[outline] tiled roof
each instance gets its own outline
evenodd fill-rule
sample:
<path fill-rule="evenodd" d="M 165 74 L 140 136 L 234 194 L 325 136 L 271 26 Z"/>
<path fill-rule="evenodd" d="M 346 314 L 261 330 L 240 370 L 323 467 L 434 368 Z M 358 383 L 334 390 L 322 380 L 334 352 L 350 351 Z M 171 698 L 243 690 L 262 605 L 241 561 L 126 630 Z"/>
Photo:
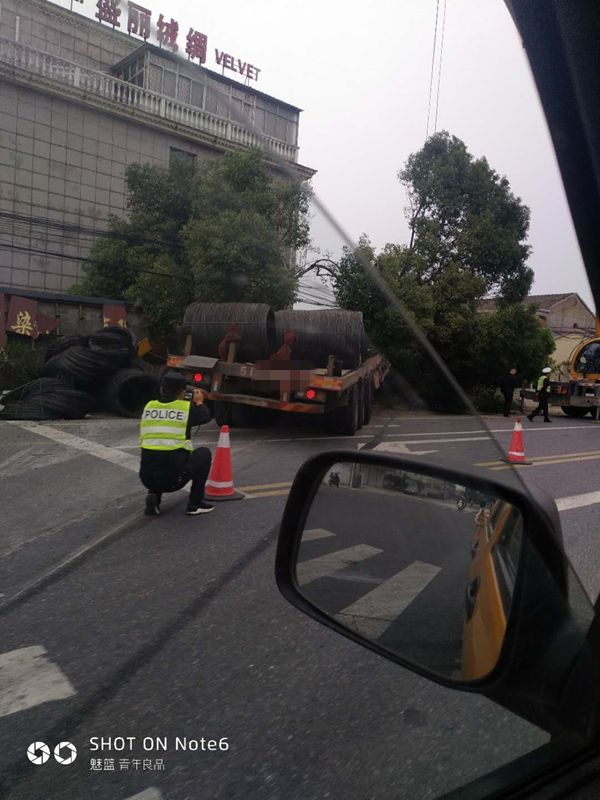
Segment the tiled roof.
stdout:
<path fill-rule="evenodd" d="M 571 296 L 576 293 L 559 293 L 553 294 L 528 295 L 524 302 L 527 306 L 535 306 L 540 309 L 549 309 L 554 305 Z M 492 311 L 496 309 L 497 303 L 497 298 L 484 298 L 479 302 L 478 307 L 479 311 Z"/>

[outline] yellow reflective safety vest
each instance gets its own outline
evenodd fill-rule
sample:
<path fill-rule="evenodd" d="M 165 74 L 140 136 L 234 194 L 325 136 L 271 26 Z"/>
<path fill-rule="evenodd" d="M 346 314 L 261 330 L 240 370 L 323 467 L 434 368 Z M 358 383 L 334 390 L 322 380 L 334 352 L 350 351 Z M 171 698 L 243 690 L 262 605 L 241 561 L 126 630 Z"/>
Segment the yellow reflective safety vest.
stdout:
<path fill-rule="evenodd" d="M 548 376 L 549 375 L 543 374 L 538 378 L 537 386 L 537 390 L 538 392 L 542 390 L 544 382 Z"/>
<path fill-rule="evenodd" d="M 142 449 L 158 451 L 170 451 L 181 449 L 192 451 L 193 447 L 191 440 L 187 438 L 187 428 L 190 412 L 190 401 L 176 400 L 166 403 L 153 400 L 147 403 L 142 414 L 140 426 L 140 445 Z"/>

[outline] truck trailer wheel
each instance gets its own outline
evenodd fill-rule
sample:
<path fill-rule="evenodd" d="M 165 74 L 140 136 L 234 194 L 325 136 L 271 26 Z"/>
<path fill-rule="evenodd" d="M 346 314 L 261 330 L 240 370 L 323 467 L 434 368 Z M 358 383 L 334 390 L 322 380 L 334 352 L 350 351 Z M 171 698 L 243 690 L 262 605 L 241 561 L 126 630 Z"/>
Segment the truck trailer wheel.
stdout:
<path fill-rule="evenodd" d="M 372 413 L 373 385 L 371 379 L 365 379 L 363 387 L 363 425 L 368 425 L 371 419 Z"/>
<path fill-rule="evenodd" d="M 583 418 L 589 413 L 590 409 L 586 408 L 569 406 L 561 406 L 563 413 L 568 416 L 574 418 Z"/>
<path fill-rule="evenodd" d="M 276 413 L 269 409 L 241 404 L 232 404 L 231 415 L 233 427 L 246 428 L 263 428 L 273 424 L 276 418 Z"/>
<path fill-rule="evenodd" d="M 341 435 L 354 435 L 360 426 L 360 416 L 359 388 L 356 383 L 349 391 L 348 404 L 339 408 L 336 410 L 337 422 L 337 433 Z"/>
<path fill-rule="evenodd" d="M 220 401 L 215 401 L 213 410 L 215 422 L 220 426 L 232 424 L 232 408 L 231 403 Z"/>

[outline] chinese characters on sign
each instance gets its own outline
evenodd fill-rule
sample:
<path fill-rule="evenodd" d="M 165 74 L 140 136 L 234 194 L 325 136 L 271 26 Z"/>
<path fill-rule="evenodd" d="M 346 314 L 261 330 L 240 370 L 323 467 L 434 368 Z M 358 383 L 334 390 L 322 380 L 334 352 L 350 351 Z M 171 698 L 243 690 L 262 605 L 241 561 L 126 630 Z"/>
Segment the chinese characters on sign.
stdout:
<path fill-rule="evenodd" d="M 186 52 L 191 60 L 197 58 L 203 65 L 206 61 L 208 41 L 207 36 L 191 28 L 190 27 L 187 37 Z"/>
<path fill-rule="evenodd" d="M 121 13 L 120 4 L 120 0 L 98 0 L 97 5 L 98 12 L 95 15 L 100 22 L 105 22 L 115 27 L 121 27 L 118 19 Z"/>
<path fill-rule="evenodd" d="M 25 298 L 13 296 L 10 301 L 9 311 L 6 326 L 6 330 L 20 335 L 28 336 L 35 339 L 39 336 L 39 332 L 36 319 L 37 313 L 37 301 Z"/>
<path fill-rule="evenodd" d="M 103 319 L 103 327 L 116 326 L 123 328 L 127 328 L 127 312 L 125 306 L 119 306 L 103 305 L 102 309 Z"/>
<path fill-rule="evenodd" d="M 134 3 L 130 2 L 128 6 L 128 33 L 133 33 L 144 38 L 146 41 L 150 36 L 151 30 L 150 26 L 151 20 L 151 11 L 140 6 Z"/>
<path fill-rule="evenodd" d="M 131 1 L 127 4 L 127 33 L 143 38 L 146 42 L 151 36 L 151 23 L 152 11 Z M 258 75 L 262 71 L 253 65 L 220 50 L 215 48 L 215 61 L 223 70 L 227 69 L 243 76 L 249 80 L 258 80 Z M 170 48 L 175 54 L 179 49 L 178 41 L 179 23 L 173 18 L 168 19 L 161 12 L 156 25 L 156 36 L 160 47 Z M 208 39 L 206 35 L 190 27 L 186 37 L 185 51 L 189 59 L 196 59 L 202 64 L 206 63 L 208 50 Z M 97 0 L 96 6 L 98 10 L 95 15 L 99 22 L 107 23 L 113 27 L 120 27 L 119 18 L 121 14 L 121 0 Z"/>
<path fill-rule="evenodd" d="M 0 350 L 6 340 L 6 332 L 37 339 L 40 335 L 53 333 L 58 328 L 58 319 L 38 312 L 36 300 L 15 296 L 11 297 L 6 323 L 4 321 L 3 295 L 0 295 L 0 340 Z"/>
<path fill-rule="evenodd" d="M 177 39 L 179 28 L 178 24 L 172 17 L 169 23 L 165 19 L 163 14 L 161 13 L 159 17 L 157 25 L 158 31 L 158 39 L 161 46 L 164 44 L 172 48 L 173 52 L 177 52 L 178 48 Z"/>

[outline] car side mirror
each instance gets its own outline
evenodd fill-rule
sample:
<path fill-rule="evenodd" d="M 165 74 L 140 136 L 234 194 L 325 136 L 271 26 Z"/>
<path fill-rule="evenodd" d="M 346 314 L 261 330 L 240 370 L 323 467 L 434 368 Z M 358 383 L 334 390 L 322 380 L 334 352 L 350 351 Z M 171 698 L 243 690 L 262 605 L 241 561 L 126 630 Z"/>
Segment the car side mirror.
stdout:
<path fill-rule="evenodd" d="M 322 453 L 305 464 L 296 477 L 284 514 L 277 551 L 276 574 L 279 589 L 292 604 L 337 632 L 403 666 L 445 686 L 482 693 L 548 730 L 585 728 L 586 709 L 576 701 L 567 709 L 564 701 L 575 666 L 589 665 L 587 635 L 594 613 L 563 552 L 559 518 L 553 500 L 542 494 L 536 497 L 510 483 L 432 464 L 408 457 L 394 457 L 364 452 Z"/>

